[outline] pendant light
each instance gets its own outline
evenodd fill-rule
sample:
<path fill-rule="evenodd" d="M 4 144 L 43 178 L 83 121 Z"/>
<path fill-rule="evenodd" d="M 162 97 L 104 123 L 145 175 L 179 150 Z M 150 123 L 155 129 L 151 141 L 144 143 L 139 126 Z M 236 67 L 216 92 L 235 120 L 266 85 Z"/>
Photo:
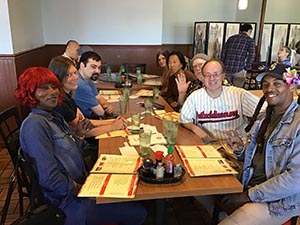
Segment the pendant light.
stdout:
<path fill-rule="evenodd" d="M 239 10 L 243 10 L 247 9 L 248 5 L 248 0 L 238 0 L 238 8 Z"/>

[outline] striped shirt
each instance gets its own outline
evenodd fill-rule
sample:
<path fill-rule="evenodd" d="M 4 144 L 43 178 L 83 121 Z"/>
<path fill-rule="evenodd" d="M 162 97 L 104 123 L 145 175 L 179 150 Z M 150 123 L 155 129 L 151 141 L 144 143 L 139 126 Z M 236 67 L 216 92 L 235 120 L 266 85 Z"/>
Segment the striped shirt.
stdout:
<path fill-rule="evenodd" d="M 223 86 L 222 94 L 217 98 L 213 98 L 209 96 L 204 88 L 194 91 L 186 100 L 182 108 L 180 115 L 180 119 L 182 123 L 187 123 L 191 122 L 202 127 L 213 135 L 216 139 L 221 139 L 225 138 L 223 132 L 226 130 L 238 130 L 243 133 L 243 130 L 247 124 L 247 117 L 251 117 L 253 114 L 257 104 L 258 104 L 259 98 L 244 89 L 232 86 Z"/>

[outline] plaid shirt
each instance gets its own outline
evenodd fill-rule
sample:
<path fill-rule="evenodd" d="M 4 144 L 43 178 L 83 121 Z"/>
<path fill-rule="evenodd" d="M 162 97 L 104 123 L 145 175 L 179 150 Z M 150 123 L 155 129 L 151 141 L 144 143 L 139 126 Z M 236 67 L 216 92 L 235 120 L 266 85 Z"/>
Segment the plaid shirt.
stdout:
<path fill-rule="evenodd" d="M 221 61 L 224 63 L 225 67 L 225 73 L 236 73 L 242 71 L 243 69 L 247 70 L 251 69 L 252 64 L 254 60 L 255 54 L 255 47 L 254 40 L 245 33 L 239 33 L 241 34 L 234 35 L 229 38 L 222 49 L 221 56 Z"/>

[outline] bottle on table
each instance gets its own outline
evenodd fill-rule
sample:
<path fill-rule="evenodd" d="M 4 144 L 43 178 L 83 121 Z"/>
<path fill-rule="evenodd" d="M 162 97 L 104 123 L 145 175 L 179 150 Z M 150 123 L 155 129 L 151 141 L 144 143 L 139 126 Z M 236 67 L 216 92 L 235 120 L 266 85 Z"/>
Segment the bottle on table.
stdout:
<path fill-rule="evenodd" d="M 125 84 L 125 68 L 122 64 L 120 67 L 120 73 L 122 86 L 126 85 Z"/>
<path fill-rule="evenodd" d="M 165 169 L 163 166 L 162 162 L 159 162 L 156 169 L 156 180 L 162 180 L 164 179 L 164 175 Z"/>
<path fill-rule="evenodd" d="M 161 151 L 156 151 L 155 154 L 155 161 L 156 159 L 155 169 L 158 165 L 158 163 L 162 162 L 163 154 L 163 152 Z"/>
<path fill-rule="evenodd" d="M 106 72 L 108 80 L 111 80 L 112 79 L 111 74 L 111 69 L 109 65 L 108 65 L 106 69 Z"/>
<path fill-rule="evenodd" d="M 141 70 L 138 66 L 136 69 L 137 79 L 137 84 L 141 84 L 142 82 L 142 77 Z"/>
<path fill-rule="evenodd" d="M 173 152 L 173 146 L 170 144 L 168 148 L 168 153 L 165 158 L 165 165 L 166 175 L 173 175 L 174 171 L 174 164 L 175 158 Z"/>

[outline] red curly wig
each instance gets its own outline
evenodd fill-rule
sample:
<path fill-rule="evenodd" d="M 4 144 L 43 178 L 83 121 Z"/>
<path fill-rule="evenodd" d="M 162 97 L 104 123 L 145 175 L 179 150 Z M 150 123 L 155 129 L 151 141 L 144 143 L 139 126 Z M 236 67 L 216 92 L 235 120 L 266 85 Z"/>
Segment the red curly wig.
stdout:
<path fill-rule="evenodd" d="M 35 92 L 37 88 L 42 86 L 46 84 L 52 84 L 56 85 L 59 89 L 60 94 L 59 101 L 59 105 L 62 101 L 62 94 L 60 81 L 58 79 L 49 69 L 42 67 L 31 67 L 26 70 L 19 76 L 17 86 L 15 93 L 15 97 L 17 101 L 18 101 L 23 105 L 33 108 L 37 106 L 39 102 L 36 98 L 35 96 Z"/>

